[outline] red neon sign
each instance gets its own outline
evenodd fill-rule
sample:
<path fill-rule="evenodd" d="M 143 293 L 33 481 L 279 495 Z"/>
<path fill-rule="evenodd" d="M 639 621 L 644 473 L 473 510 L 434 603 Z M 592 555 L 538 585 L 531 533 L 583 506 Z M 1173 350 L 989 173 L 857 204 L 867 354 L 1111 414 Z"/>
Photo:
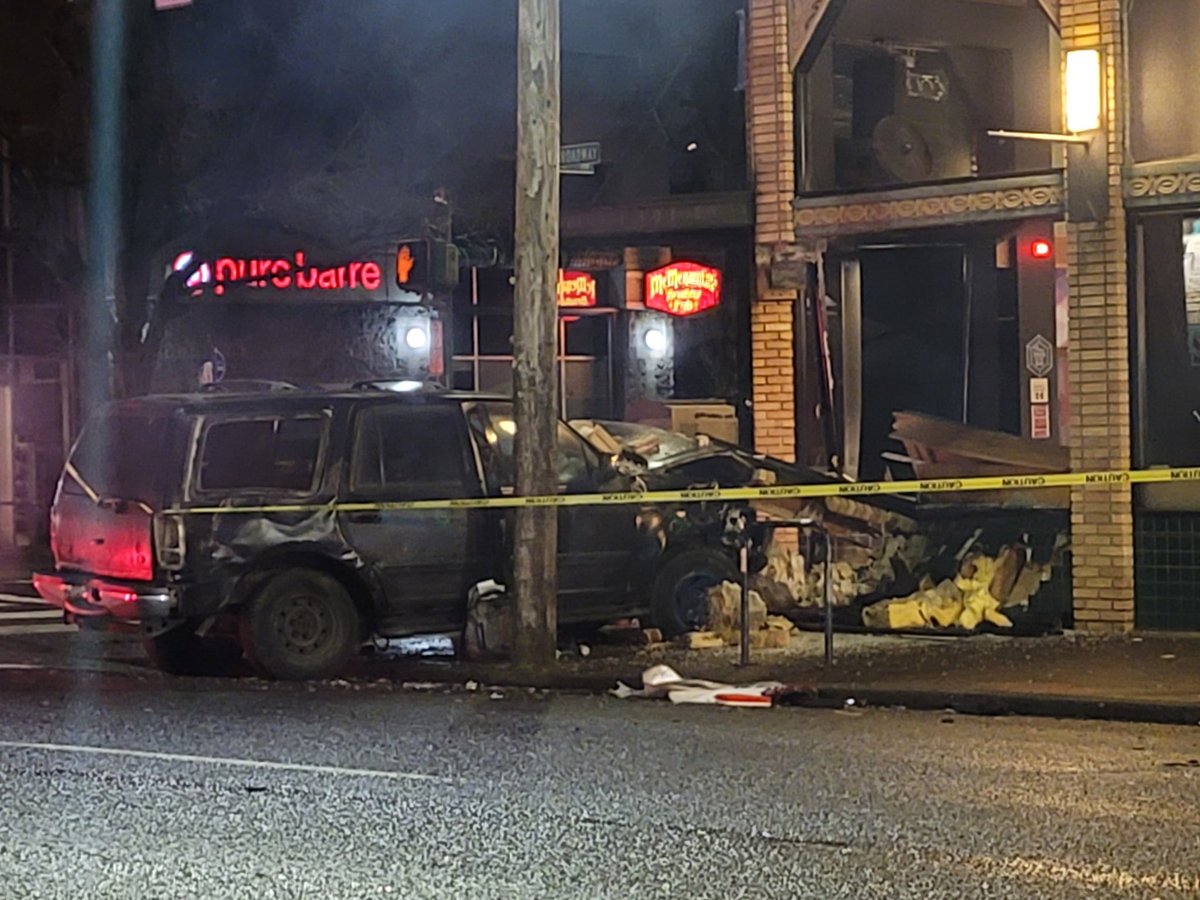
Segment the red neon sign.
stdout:
<path fill-rule="evenodd" d="M 564 271 L 560 270 L 557 285 L 557 303 L 560 308 L 588 308 L 597 306 L 597 283 L 595 278 L 587 273 L 576 271 Z"/>
<path fill-rule="evenodd" d="M 645 277 L 645 292 L 644 303 L 647 308 L 682 317 L 694 315 L 716 307 L 720 303 L 722 277 L 719 269 L 691 262 L 676 262 L 647 273 Z"/>
<path fill-rule="evenodd" d="M 383 285 L 383 272 L 379 263 L 368 261 L 355 261 L 332 267 L 308 265 L 303 251 L 297 251 L 290 257 L 246 258 L 223 257 L 216 259 L 209 274 L 201 280 L 213 280 L 213 292 L 218 295 L 225 294 L 227 282 L 230 286 L 245 286 L 255 289 L 310 292 L 361 290 L 374 293 Z M 189 280 L 189 286 L 199 286 L 192 284 L 194 278 Z"/>

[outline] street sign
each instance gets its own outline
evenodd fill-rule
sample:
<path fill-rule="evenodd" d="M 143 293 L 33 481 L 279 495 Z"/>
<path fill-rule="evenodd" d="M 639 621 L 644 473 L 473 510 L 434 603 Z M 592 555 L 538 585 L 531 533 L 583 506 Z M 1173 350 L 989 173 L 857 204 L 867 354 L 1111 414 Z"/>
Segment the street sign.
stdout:
<path fill-rule="evenodd" d="M 602 162 L 602 150 L 600 142 L 588 142 L 579 144 L 563 145 L 560 149 L 560 170 L 562 174 L 568 174 L 591 175 L 595 174 L 595 167 Z"/>

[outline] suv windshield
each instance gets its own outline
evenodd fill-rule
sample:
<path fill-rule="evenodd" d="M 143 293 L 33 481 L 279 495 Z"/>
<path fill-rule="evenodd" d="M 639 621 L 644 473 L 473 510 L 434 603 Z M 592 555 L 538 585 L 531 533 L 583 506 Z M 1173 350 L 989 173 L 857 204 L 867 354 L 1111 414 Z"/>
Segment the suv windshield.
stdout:
<path fill-rule="evenodd" d="M 153 505 L 161 499 L 163 488 L 165 417 L 148 413 L 106 412 L 95 417 L 83 431 L 71 456 L 71 468 L 63 480 L 62 492 L 74 495 L 94 495 L 93 499 L 118 499 L 138 501 Z"/>

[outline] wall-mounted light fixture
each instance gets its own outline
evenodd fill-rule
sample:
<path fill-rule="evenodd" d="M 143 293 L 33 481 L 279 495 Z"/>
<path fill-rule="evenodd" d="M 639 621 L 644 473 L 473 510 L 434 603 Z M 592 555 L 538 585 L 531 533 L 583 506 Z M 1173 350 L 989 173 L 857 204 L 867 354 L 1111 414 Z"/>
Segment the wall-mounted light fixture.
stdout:
<path fill-rule="evenodd" d="M 408 347 L 413 350 L 421 350 L 425 349 L 429 341 L 428 331 L 422 326 L 412 326 L 407 329 L 405 333 L 405 342 Z"/>
<path fill-rule="evenodd" d="M 1068 131 L 1074 134 L 1098 130 L 1102 127 L 1103 99 L 1102 58 L 1099 49 L 1077 49 L 1066 52 L 1065 76 L 1066 125 Z"/>
<path fill-rule="evenodd" d="M 1096 222 L 1106 220 L 1109 211 L 1108 152 L 1107 136 L 1104 130 L 1104 99 L 1105 93 L 1104 60 L 1101 50 L 1093 48 L 1070 49 L 1065 53 L 1064 92 L 1066 133 L 1054 133 L 1008 130 L 989 130 L 987 135 L 1000 139 L 1050 142 L 1065 145 L 1068 171 L 1067 202 L 1068 220 L 1080 222 Z"/>
<path fill-rule="evenodd" d="M 643 334 L 643 341 L 647 349 L 652 353 L 656 355 L 660 355 L 666 351 L 668 346 L 668 340 L 665 331 L 660 328 L 650 328 Z"/>

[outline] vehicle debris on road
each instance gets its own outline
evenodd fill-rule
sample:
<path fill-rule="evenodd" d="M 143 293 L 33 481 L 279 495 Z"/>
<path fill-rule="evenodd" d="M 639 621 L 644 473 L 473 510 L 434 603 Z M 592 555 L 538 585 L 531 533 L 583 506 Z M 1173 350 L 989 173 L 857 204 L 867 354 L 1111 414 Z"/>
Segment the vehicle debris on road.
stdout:
<path fill-rule="evenodd" d="M 667 698 L 674 704 L 692 704 L 768 708 L 773 705 L 777 697 L 795 691 L 781 682 L 769 681 L 743 685 L 734 685 L 698 679 L 685 679 L 669 666 L 660 663 L 645 670 L 642 677 L 644 688 L 639 691 L 620 682 L 610 693 L 619 699 L 640 698 L 656 699 Z"/>

